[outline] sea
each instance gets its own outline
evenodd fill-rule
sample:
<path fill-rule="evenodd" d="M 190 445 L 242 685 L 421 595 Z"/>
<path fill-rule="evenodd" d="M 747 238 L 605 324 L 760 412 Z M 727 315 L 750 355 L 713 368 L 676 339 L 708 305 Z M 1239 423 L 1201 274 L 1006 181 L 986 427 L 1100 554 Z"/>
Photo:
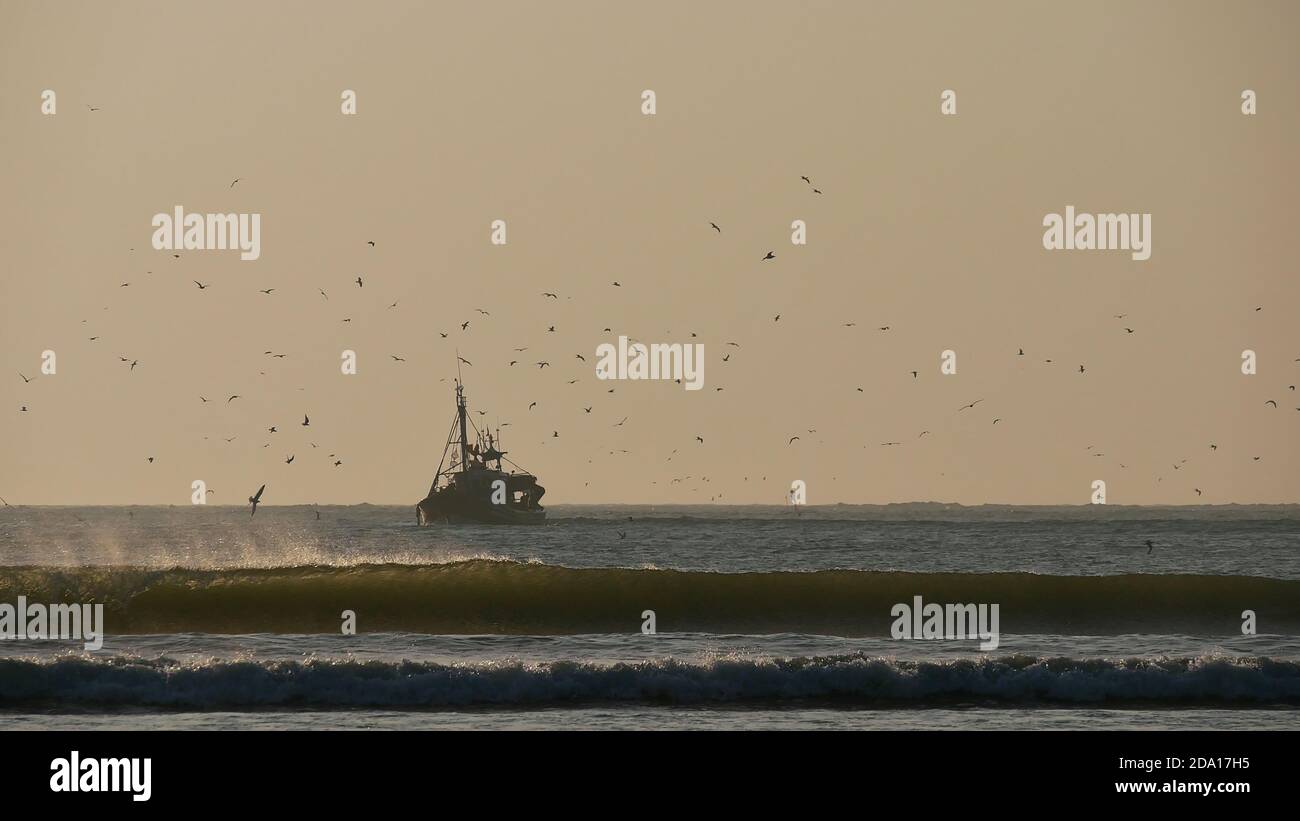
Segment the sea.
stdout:
<path fill-rule="evenodd" d="M 932 504 L 791 506 L 551 506 L 545 526 L 416 525 L 414 506 L 345 506 L 227 507 L 0 507 L 0 604 L 102 604 L 102 647 L 88 651 L 81 639 L 19 638 L 0 624 L 0 729 L 43 729 L 1300 729 L 1300 506 L 1030 507 Z M 997 607 L 997 642 L 901 629 L 930 604 Z"/>

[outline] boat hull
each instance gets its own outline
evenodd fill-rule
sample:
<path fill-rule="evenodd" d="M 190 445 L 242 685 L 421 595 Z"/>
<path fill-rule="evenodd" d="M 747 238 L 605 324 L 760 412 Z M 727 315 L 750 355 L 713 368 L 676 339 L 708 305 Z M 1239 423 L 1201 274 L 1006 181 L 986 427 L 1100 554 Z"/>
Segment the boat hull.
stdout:
<path fill-rule="evenodd" d="M 416 505 L 418 523 L 422 525 L 441 524 L 542 525 L 546 520 L 546 511 L 540 508 L 524 509 L 516 507 L 472 500 L 438 498 L 447 494 L 440 493 L 426 498 Z"/>

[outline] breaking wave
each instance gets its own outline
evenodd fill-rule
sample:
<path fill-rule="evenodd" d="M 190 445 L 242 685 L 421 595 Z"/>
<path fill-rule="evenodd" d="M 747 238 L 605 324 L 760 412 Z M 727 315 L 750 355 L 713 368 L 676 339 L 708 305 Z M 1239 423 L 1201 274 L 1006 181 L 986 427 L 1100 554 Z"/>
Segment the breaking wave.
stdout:
<path fill-rule="evenodd" d="M 15 603 L 18 595 L 39 603 L 102 603 L 107 634 L 174 633 L 338 633 L 342 610 L 355 611 L 359 632 L 398 631 L 438 634 L 518 634 L 639 633 L 643 610 L 655 610 L 659 632 L 796 633 L 847 636 L 888 636 L 893 605 L 921 596 L 926 603 L 998 603 L 1001 632 L 1112 635 L 1131 633 L 1239 634 L 1243 610 L 1256 611 L 1261 633 L 1300 632 L 1300 580 L 1236 576 L 1156 575 L 1052 576 L 1023 573 L 918 573 L 850 571 L 724 573 L 647 569 L 581 569 L 480 559 L 435 565 L 375 564 L 207 570 L 118 567 L 0 567 L 0 603 Z"/>
<path fill-rule="evenodd" d="M 258 708 L 424 708 L 636 702 L 680 704 L 732 704 L 806 701 L 879 708 L 961 704 L 1052 704 L 1281 706 L 1300 704 L 1300 664 L 1286 661 L 1213 657 L 1112 660 L 1016 656 L 939 662 L 911 662 L 857 655 L 763 660 L 723 659 L 698 664 L 670 659 L 634 663 L 602 664 L 559 661 L 535 664 L 500 662 L 453 665 L 434 663 L 333 660 L 285 661 L 215 661 L 188 665 L 167 659 L 65 657 L 50 661 L 0 659 L 0 708 L 81 706 L 189 709 Z"/>

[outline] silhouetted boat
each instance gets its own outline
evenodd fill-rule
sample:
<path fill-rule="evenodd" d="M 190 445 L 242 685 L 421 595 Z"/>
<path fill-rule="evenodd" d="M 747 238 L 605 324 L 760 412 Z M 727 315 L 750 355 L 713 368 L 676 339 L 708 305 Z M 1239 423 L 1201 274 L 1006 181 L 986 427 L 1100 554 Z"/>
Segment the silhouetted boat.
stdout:
<path fill-rule="evenodd" d="M 546 489 L 538 484 L 535 476 L 521 469 L 508 471 L 502 466 L 505 462 L 518 469 L 498 447 L 499 433 L 478 430 L 468 418 L 462 382 L 456 380 L 456 413 L 434 481 L 426 498 L 417 504 L 417 521 L 422 525 L 437 523 L 536 524 L 545 523 L 546 511 L 539 503 Z M 472 430 L 475 435 L 473 443 L 467 434 Z"/>

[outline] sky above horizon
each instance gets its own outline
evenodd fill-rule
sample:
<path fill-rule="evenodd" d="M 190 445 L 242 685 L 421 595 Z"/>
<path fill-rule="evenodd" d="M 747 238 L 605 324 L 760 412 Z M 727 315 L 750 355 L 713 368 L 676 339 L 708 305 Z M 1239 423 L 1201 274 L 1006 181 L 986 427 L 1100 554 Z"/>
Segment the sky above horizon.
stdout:
<path fill-rule="evenodd" d="M 782 504 L 793 480 L 806 482 L 808 503 L 1088 504 L 1100 479 L 1111 505 L 1300 502 L 1300 281 L 1295 272 L 1300 116 L 1300 7 L 1290 3 L 993 4 L 775 3 L 246 3 L 219 4 L 6 2 L 0 9 L 0 216 L 5 226 L 0 291 L 0 495 L 11 504 L 190 504 L 193 480 L 204 480 L 214 503 L 237 503 L 267 483 L 266 504 L 414 504 L 428 491 L 453 415 L 458 355 L 473 420 L 499 426 L 509 458 L 538 475 L 549 503 Z M 619 339 L 704 345 L 703 386 L 596 378 L 597 348 Z M 232 250 L 154 250 L 152 218 L 180 206 L 188 213 L 260 214 L 260 257 L 248 261 Z M 1066 211 L 1151 214 L 1151 252 L 1045 250 L 1043 218 Z M 1258 114 L 1242 114 L 1242 90 L 1257 93 Z M 956 114 L 940 113 L 944 89 L 956 91 Z M 341 113 L 343 90 L 356 91 L 356 114 Z M 793 221 L 806 224 L 807 244 L 791 244 Z M 506 244 L 492 244 L 493 221 L 506 221 Z M 343 351 L 356 352 L 356 374 L 341 373 Z M 1244 350 L 1256 352 L 1257 373 L 1242 374 Z M 956 352 L 956 373 L 941 373 L 944 351 Z M 42 113 L 44 90 L 56 92 L 56 113 Z M 56 353 L 56 373 L 41 373 L 44 351 Z M 655 113 L 643 114 L 644 90 L 655 91 Z"/>

